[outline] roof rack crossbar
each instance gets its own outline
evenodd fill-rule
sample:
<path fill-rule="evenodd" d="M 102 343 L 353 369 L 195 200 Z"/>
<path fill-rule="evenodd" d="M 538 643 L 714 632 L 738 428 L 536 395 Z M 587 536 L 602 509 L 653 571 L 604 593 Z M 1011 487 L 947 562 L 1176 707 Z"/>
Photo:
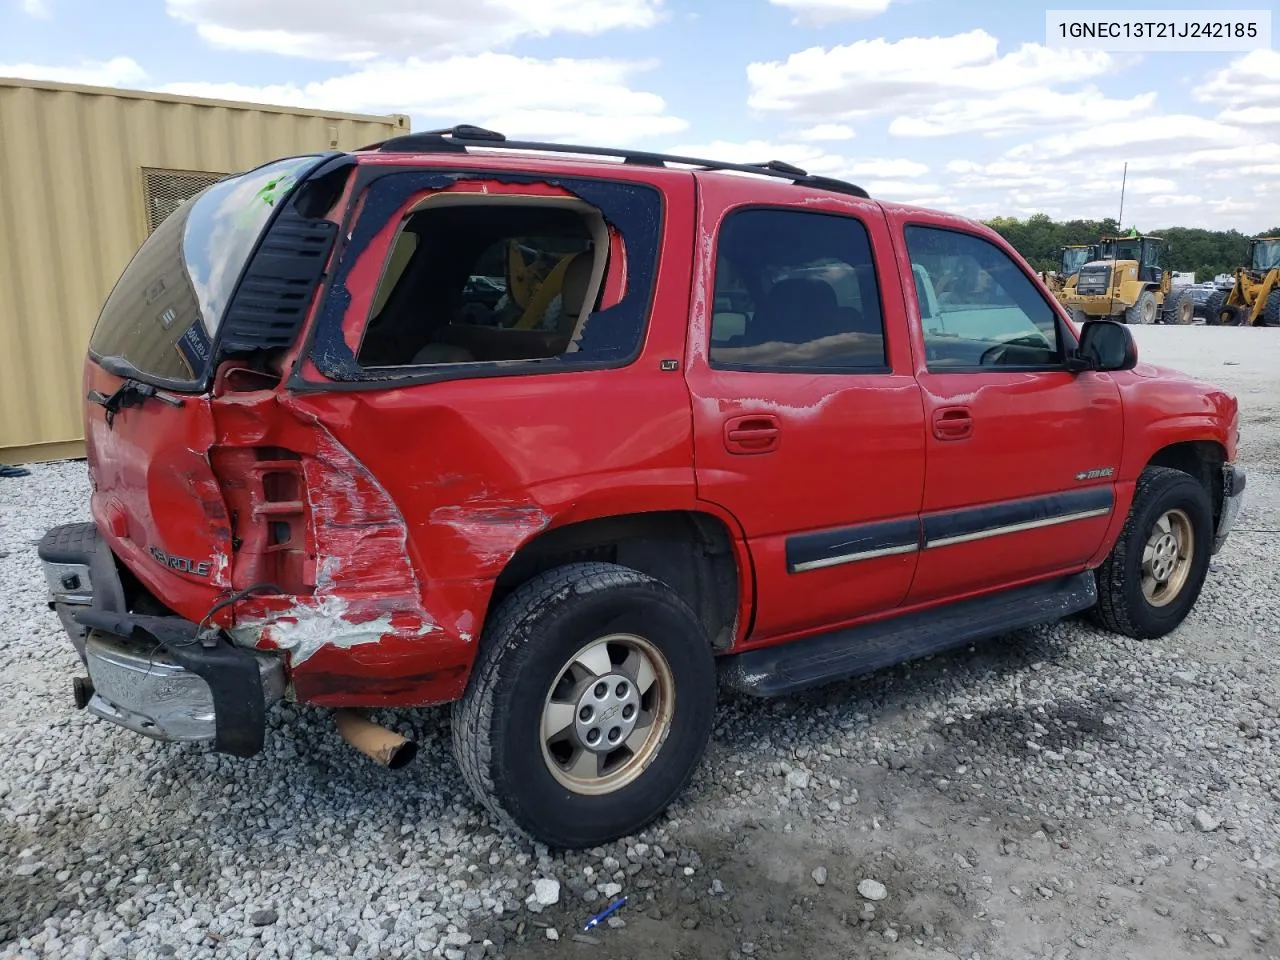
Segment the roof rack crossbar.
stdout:
<path fill-rule="evenodd" d="M 512 141 L 496 131 L 465 124 L 450 128 L 406 134 L 361 148 L 385 153 L 450 152 L 467 152 L 468 147 L 570 154 L 621 159 L 625 164 L 664 167 L 670 164 L 693 167 L 700 170 L 750 173 L 788 180 L 794 183 L 869 198 L 869 194 L 861 187 L 845 181 L 813 174 L 799 167 L 777 160 L 754 163 L 732 163 L 646 151 L 531 141 Z"/>

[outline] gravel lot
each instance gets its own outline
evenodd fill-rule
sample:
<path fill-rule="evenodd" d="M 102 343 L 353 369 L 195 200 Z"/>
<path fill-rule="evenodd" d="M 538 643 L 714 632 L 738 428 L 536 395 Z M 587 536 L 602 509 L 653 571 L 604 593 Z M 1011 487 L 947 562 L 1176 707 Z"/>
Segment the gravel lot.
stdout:
<path fill-rule="evenodd" d="M 605 849 L 561 857 L 493 830 L 466 793 L 449 756 L 446 711 L 387 713 L 380 718 L 422 739 L 419 761 L 398 773 L 379 769 L 339 741 L 323 711 L 294 708 L 274 713 L 266 753 L 250 762 L 219 757 L 202 748 L 152 744 L 73 710 L 69 682 L 79 663 L 44 600 L 33 544 L 49 525 L 87 516 L 84 464 L 39 465 L 28 479 L 0 479 L 0 751 L 0 957 L 427 957 L 760 958 L 764 957 L 1067 958 L 1280 957 L 1280 671 L 1272 650 L 1280 631 L 1275 538 L 1280 528 L 1280 333 L 1275 330 L 1138 327 L 1141 354 L 1238 390 L 1245 413 L 1241 460 L 1250 471 L 1246 509 L 1187 624 L 1163 641 L 1136 644 L 1072 620 L 810 694 L 766 703 L 726 697 L 707 760 L 691 789 L 655 830 Z M 621 891 L 629 904 L 584 940 L 582 923 Z"/>

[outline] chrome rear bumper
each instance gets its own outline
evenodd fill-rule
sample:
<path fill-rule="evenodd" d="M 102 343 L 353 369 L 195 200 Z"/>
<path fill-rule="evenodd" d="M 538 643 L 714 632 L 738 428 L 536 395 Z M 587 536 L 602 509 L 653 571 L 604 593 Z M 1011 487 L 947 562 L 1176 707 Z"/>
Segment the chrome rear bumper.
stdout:
<path fill-rule="evenodd" d="M 260 751 L 265 737 L 265 710 L 283 698 L 287 684 L 283 656 L 236 647 L 220 636 L 209 641 L 198 636 L 197 625 L 180 617 L 136 615 L 128 612 L 115 558 L 92 524 L 73 524 L 51 529 L 38 548 L 49 590 L 49 605 L 59 616 L 90 677 L 77 683 L 77 702 L 94 715 L 152 739 L 175 742 L 212 741 L 217 751 L 247 757 Z"/>

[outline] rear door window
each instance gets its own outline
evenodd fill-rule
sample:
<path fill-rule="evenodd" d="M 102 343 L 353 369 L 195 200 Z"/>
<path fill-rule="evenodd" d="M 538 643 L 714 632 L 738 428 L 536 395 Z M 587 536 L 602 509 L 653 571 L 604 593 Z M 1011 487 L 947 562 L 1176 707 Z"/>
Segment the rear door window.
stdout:
<path fill-rule="evenodd" d="M 746 208 L 727 215 L 717 242 L 715 305 L 711 330 L 710 364 L 721 369 L 803 372 L 883 372 L 888 370 L 880 296 L 867 229 L 856 217 L 776 208 Z"/>

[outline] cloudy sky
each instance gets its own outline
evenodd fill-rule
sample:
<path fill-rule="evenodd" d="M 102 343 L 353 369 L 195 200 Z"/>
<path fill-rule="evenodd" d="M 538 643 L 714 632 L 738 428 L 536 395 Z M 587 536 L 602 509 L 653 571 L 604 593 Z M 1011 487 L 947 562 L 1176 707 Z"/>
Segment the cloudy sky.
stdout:
<path fill-rule="evenodd" d="M 1176 224 L 1257 231 L 1280 221 L 1280 54 L 1271 49 L 1247 53 L 1105 53 L 1047 48 L 1043 7 L 1009 0 L 467 0 L 0 0 L 0 74 L 359 112 L 411 114 L 415 130 L 471 121 L 517 136 L 684 152 L 726 160 L 784 159 L 813 171 L 853 179 L 880 197 L 940 207 L 971 216 L 1049 214 L 1057 218 L 1115 216 L 1123 163 L 1130 164 L 1124 222 L 1148 229 Z M 1125 0 L 1125 8 L 1169 9 L 1169 3 Z M 1275 0 L 1235 6 L 1270 9 Z"/>

